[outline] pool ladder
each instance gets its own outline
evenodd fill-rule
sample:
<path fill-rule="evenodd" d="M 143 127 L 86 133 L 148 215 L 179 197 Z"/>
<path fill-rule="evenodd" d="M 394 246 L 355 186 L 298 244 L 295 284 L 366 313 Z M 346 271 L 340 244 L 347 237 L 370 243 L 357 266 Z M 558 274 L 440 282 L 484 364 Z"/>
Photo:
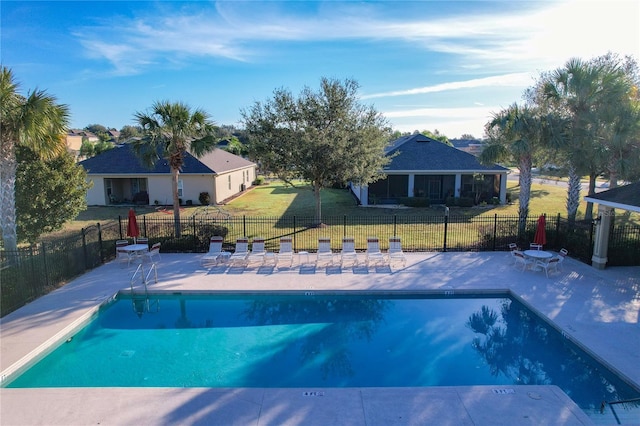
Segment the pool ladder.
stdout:
<path fill-rule="evenodd" d="M 133 274 L 130 281 L 131 295 L 133 307 L 134 311 L 140 316 L 146 312 L 152 312 L 152 307 L 155 309 L 153 312 L 159 312 L 159 301 L 158 299 L 151 301 L 149 297 L 148 286 L 150 283 L 150 279 L 153 278 L 153 283 L 158 283 L 157 274 L 157 268 L 155 263 L 152 263 L 146 275 L 143 263 L 139 265 Z M 138 279 L 144 288 L 144 293 L 136 292 L 135 286 Z"/>

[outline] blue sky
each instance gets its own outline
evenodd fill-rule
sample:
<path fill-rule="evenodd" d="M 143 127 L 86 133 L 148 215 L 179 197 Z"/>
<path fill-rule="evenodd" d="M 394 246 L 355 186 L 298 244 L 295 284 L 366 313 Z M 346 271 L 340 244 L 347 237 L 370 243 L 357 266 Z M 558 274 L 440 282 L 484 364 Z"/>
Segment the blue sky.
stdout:
<path fill-rule="evenodd" d="M 216 123 L 241 126 L 240 110 L 270 98 L 275 88 L 288 88 L 296 95 L 305 85 L 317 90 L 321 76 L 359 81 L 361 101 L 381 111 L 394 129 L 405 131 L 436 129 L 453 139 L 466 132 L 481 138 L 484 125 L 493 114 L 522 98 L 523 92 L 541 72 L 556 69 L 573 57 L 588 59 L 608 51 L 640 57 L 640 2 L 635 1 L 449 1 L 245 2 L 171 1 L 83 1 L 1 1 L 1 64 L 12 69 L 23 90 L 45 89 L 71 108 L 71 127 L 80 128 L 96 123 L 115 128 L 134 124 L 133 113 L 147 110 L 155 100 L 181 101 L 207 111 Z"/>

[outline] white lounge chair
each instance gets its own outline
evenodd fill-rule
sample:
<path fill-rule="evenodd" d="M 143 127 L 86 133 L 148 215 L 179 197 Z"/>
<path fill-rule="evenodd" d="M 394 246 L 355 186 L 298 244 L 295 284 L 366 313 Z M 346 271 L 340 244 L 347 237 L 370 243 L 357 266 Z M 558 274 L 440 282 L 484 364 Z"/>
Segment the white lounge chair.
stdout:
<path fill-rule="evenodd" d="M 201 265 L 206 266 L 210 264 L 217 264 L 221 259 L 224 255 L 221 253 L 227 253 L 222 250 L 223 242 L 223 237 L 219 236 L 211 236 L 210 239 L 209 251 L 201 257 Z"/>
<path fill-rule="evenodd" d="M 333 265 L 334 257 L 331 247 L 330 238 L 325 238 L 323 237 L 318 239 L 318 248 L 316 260 L 316 267 L 323 265 L 328 266 Z"/>
<path fill-rule="evenodd" d="M 523 271 L 528 268 L 531 268 L 535 263 L 534 261 L 526 257 L 523 253 L 523 252 L 516 250 L 512 251 L 512 253 L 514 257 L 516 267 L 522 267 L 522 271 Z"/>
<path fill-rule="evenodd" d="M 563 263 L 568 254 L 568 251 L 564 248 L 563 248 L 559 251 L 558 260 L 559 258 L 558 266 L 558 270 L 562 270 Z"/>
<path fill-rule="evenodd" d="M 549 277 L 549 272 L 550 270 L 554 270 L 558 271 L 558 267 L 560 263 L 559 257 L 553 257 L 553 258 L 546 260 L 537 260 L 535 264 L 536 267 L 544 270 L 547 277 L 548 279 Z"/>
<path fill-rule="evenodd" d="M 388 259 L 389 264 L 391 267 L 392 262 L 401 262 L 403 267 L 407 266 L 406 265 L 406 258 L 402 249 L 401 242 L 401 237 L 394 236 L 389 238 L 389 242 Z"/>
<path fill-rule="evenodd" d="M 247 265 L 259 261 L 260 265 L 264 264 L 267 253 L 265 249 L 265 242 L 264 238 L 258 237 L 260 238 L 254 238 L 252 242 L 252 246 L 250 251 L 247 256 Z"/>
<path fill-rule="evenodd" d="M 129 245 L 128 240 L 116 240 L 116 260 L 122 264 L 126 263 L 128 267 L 132 259 L 132 252 L 125 251 L 120 249 Z"/>
<path fill-rule="evenodd" d="M 279 250 L 276 256 L 276 262 L 277 266 L 281 261 L 289 261 L 289 267 L 293 266 L 294 255 L 293 251 L 292 238 L 290 237 L 280 237 Z"/>
<path fill-rule="evenodd" d="M 154 258 L 157 257 L 159 261 L 160 259 L 160 252 L 161 242 L 160 244 L 159 242 L 152 245 L 151 249 L 147 252 L 143 254 L 143 260 L 147 259 L 151 262 L 153 262 Z"/>
<path fill-rule="evenodd" d="M 354 266 L 358 266 L 358 260 L 357 253 L 355 249 L 355 239 L 352 237 L 344 237 L 342 240 L 342 248 L 340 253 L 341 259 L 341 269 L 348 265 Z"/>
<path fill-rule="evenodd" d="M 230 257 L 229 261 L 231 266 L 246 266 L 247 262 L 248 250 L 248 239 L 245 237 L 241 237 L 236 240 L 236 244 L 234 253 Z"/>
<path fill-rule="evenodd" d="M 367 237 L 366 263 L 368 268 L 372 265 L 385 265 L 385 258 L 379 247 L 379 239 L 376 237 Z"/>

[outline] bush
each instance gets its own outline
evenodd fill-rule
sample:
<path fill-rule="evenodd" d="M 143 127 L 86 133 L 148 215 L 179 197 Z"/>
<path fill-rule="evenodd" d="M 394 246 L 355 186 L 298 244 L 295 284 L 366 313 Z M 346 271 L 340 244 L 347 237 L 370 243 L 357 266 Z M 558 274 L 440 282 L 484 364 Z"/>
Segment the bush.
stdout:
<path fill-rule="evenodd" d="M 201 205 L 209 205 L 210 203 L 210 196 L 208 192 L 201 192 L 199 195 L 199 201 Z"/>
<path fill-rule="evenodd" d="M 264 176 L 257 176 L 252 185 L 257 186 L 262 185 L 265 183 L 265 179 Z"/>
<path fill-rule="evenodd" d="M 452 196 L 448 196 L 445 200 L 445 205 L 449 207 L 458 205 L 457 204 L 457 198 L 455 198 Z"/>
<path fill-rule="evenodd" d="M 474 198 L 470 197 L 461 197 L 457 199 L 458 205 L 461 207 L 470 207 L 474 206 Z"/>
<path fill-rule="evenodd" d="M 430 202 L 428 198 L 424 197 L 403 197 L 398 201 L 402 204 L 409 207 L 428 207 L 430 206 Z"/>
<path fill-rule="evenodd" d="M 511 203 L 512 201 L 512 196 L 511 192 L 507 192 L 506 195 L 506 201 L 507 203 Z"/>
<path fill-rule="evenodd" d="M 491 202 L 494 205 L 499 205 L 500 202 L 498 197 L 492 197 Z"/>

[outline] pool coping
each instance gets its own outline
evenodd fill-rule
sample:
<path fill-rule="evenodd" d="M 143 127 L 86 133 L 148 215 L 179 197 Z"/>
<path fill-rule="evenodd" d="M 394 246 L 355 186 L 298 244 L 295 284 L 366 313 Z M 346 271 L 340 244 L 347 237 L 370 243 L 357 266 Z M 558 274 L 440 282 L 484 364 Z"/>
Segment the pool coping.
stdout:
<path fill-rule="evenodd" d="M 435 291 L 448 292 L 485 291 L 496 294 L 498 280 L 510 283 L 507 290 L 560 330 L 565 330 L 568 336 L 614 371 L 638 388 L 638 374 L 633 363 L 640 358 L 640 351 L 629 344 L 615 347 L 614 357 L 608 356 L 603 337 L 640 341 L 637 314 L 640 268 L 615 268 L 599 271 L 571 259 L 564 265 L 565 271 L 549 279 L 542 274 L 519 271 L 507 264 L 506 253 L 408 253 L 408 266 L 400 270 L 357 272 L 314 271 L 311 275 L 292 268 L 263 273 L 258 269 L 221 273 L 201 268 L 196 255 L 163 255 L 159 269 L 159 281 L 154 290 L 170 292 L 182 291 L 191 292 L 273 290 L 311 291 L 329 288 L 346 293 L 356 289 L 397 293 L 405 291 L 411 294 L 426 286 Z M 112 262 L 88 273 L 49 295 L 35 301 L 2 319 L 0 331 L 2 350 L 1 364 L 3 374 L 43 345 L 53 336 L 63 333 L 69 325 L 89 314 L 119 290 L 129 288 L 127 272 Z M 575 286 L 584 286 L 585 282 L 598 291 L 599 306 L 604 302 L 603 312 L 626 310 L 611 327 L 593 338 L 585 337 L 585 331 L 606 327 L 607 323 L 590 320 L 578 308 L 592 298 L 588 286 L 565 312 L 557 312 L 553 295 L 564 298 L 563 286 L 571 293 L 577 293 Z M 2 419 L 33 420 L 36 414 L 18 413 L 16 408 L 27 403 L 29 391 L 1 388 Z M 487 396 L 485 411 L 497 419 L 511 419 L 512 423 L 523 419 L 512 412 L 508 417 L 489 402 L 495 398 Z M 70 389 L 38 390 L 31 393 L 58 400 L 77 393 Z M 150 391 L 126 389 L 122 391 L 108 391 L 117 394 L 153 398 Z M 567 424 L 591 424 L 579 416 L 570 415 Z M 85 389 L 80 394 L 86 398 L 106 391 Z M 542 297 L 529 289 L 543 289 L 549 293 Z M 256 424 L 269 424 L 264 417 L 258 416 Z M 580 318 L 566 325 L 566 319 L 576 315 Z M 375 419 L 365 416 L 366 424 L 375 424 Z M 278 391 L 264 390 L 263 398 Z M 488 390 L 474 387 L 479 396 Z M 465 283 L 454 282 L 449 278 L 466 279 Z M 396 394 L 403 394 L 405 388 L 394 388 Z M 360 395 L 368 395 L 366 388 L 360 390 Z M 385 389 L 385 398 L 393 398 Z M 570 404 L 562 409 L 571 412 Z M 477 423 L 475 417 L 468 417 L 470 421 Z M 357 410 L 361 411 L 366 404 L 362 404 Z M 620 291 L 628 287 L 633 291 Z"/>

